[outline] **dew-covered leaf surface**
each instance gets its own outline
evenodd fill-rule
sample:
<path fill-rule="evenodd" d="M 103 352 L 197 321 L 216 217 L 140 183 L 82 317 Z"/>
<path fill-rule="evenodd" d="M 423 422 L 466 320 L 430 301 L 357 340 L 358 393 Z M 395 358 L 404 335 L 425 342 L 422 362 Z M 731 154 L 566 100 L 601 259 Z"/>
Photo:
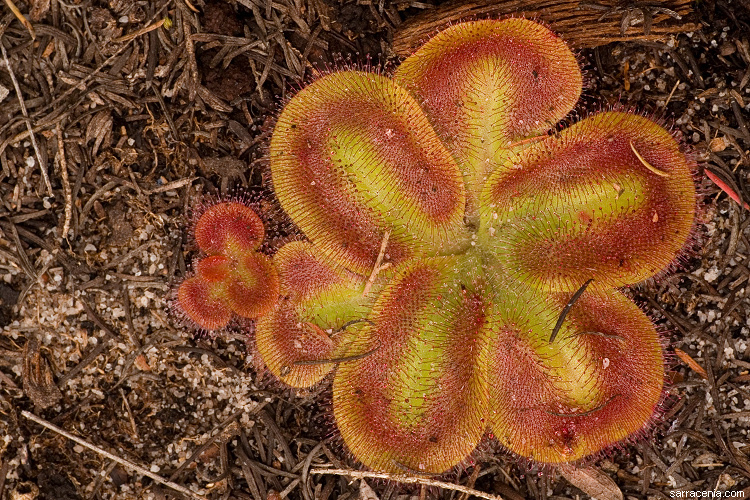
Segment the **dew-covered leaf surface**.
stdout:
<path fill-rule="evenodd" d="M 31 411 L 85 440 L 210 499 L 356 498 L 361 481 L 309 472 L 320 467 L 358 468 L 344 452 L 330 417 L 335 381 L 329 377 L 313 389 L 289 390 L 261 366 L 240 321 L 217 338 L 191 334 L 169 316 L 168 289 L 189 273 L 200 252 L 188 235 L 194 220 L 190 213 L 204 197 L 245 196 L 264 222 L 267 238 L 261 252 L 301 238 L 271 195 L 265 148 L 282 99 L 315 71 L 309 64 L 364 67 L 369 53 L 376 61 L 387 60 L 396 25 L 431 9 L 436 2 L 253 1 L 231 2 L 14 1 L 33 27 L 35 39 L 8 8 L 0 20 L 3 46 L 13 77 L 2 59 L 0 79 L 0 497 L 51 499 L 173 499 L 175 492 L 29 421 L 20 412 Z M 674 275 L 630 288 L 629 292 L 682 355 L 668 358 L 670 395 L 658 436 L 614 452 L 591 464 L 612 480 L 627 498 L 669 498 L 672 491 L 743 490 L 749 487 L 747 432 L 750 414 L 747 287 L 750 215 L 699 173 L 698 186 L 707 196 L 694 252 Z M 575 109 L 609 110 L 618 103 L 659 118 L 693 147 L 696 158 L 748 201 L 750 131 L 750 49 L 746 32 L 750 17 L 742 1 L 695 3 L 704 30 L 652 40 L 617 43 L 577 52 L 584 69 L 583 104 Z M 455 473 L 438 479 L 508 498 L 585 498 L 584 493 L 554 471 L 546 475 L 496 450 L 492 441 Z M 618 2 L 604 0 L 589 8 L 618 34 L 622 24 L 631 37 L 643 32 L 646 6 L 600 9 Z M 448 489 L 366 480 L 380 500 L 459 497 Z M 690 23 L 653 11 L 653 32 L 665 21 Z M 347 327 L 363 331 L 374 326 L 365 323 Z M 588 342 L 610 342 L 605 336 Z"/>

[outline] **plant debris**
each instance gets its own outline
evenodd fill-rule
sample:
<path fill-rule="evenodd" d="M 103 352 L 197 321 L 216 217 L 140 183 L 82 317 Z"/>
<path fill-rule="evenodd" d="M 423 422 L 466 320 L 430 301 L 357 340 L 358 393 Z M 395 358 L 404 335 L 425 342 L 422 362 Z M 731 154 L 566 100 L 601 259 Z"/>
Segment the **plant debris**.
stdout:
<path fill-rule="evenodd" d="M 464 498 L 475 490 L 486 498 L 568 498 L 587 495 L 554 470 L 541 470 L 504 454 L 491 439 L 465 466 L 442 478 L 410 477 L 405 484 L 361 474 L 338 440 L 326 406 L 315 402 L 331 392 L 326 385 L 292 393 L 268 375 L 258 361 L 244 324 L 215 339 L 188 332 L 169 315 L 170 287 L 188 271 L 195 248 L 184 230 L 204 197 L 246 196 L 256 200 L 266 223 L 289 228 L 273 196 L 264 154 L 275 114 L 287 95 L 328 67 L 394 65 L 406 27 L 425 26 L 424 19 L 451 6 L 432 0 L 2 0 L 8 8 L 0 13 L 0 466 L 0 498 L 57 499 L 165 499 L 179 496 L 169 482 L 207 499 L 354 499 L 362 490 L 383 500 L 415 498 Z M 750 213 L 725 193 L 750 201 L 750 10 L 747 0 L 708 0 L 700 2 L 561 2 L 574 18 L 585 14 L 605 26 L 612 39 L 576 46 L 587 71 L 587 89 L 577 112 L 625 106 L 659 118 L 683 138 L 700 164 L 696 177 L 706 195 L 693 253 L 683 259 L 677 273 L 630 288 L 630 292 L 662 328 L 666 340 L 705 371 L 705 377 L 675 358 L 663 417 L 654 436 L 587 465 L 610 478 L 626 498 L 669 498 L 672 491 L 750 490 L 750 363 L 749 336 Z M 26 411 L 125 461 L 118 463 L 23 416 Z M 133 463 L 164 480 L 158 482 L 122 463 Z M 704 176 L 704 167 L 727 186 L 719 188 Z M 281 239 L 295 236 L 288 231 L 276 231 Z"/>

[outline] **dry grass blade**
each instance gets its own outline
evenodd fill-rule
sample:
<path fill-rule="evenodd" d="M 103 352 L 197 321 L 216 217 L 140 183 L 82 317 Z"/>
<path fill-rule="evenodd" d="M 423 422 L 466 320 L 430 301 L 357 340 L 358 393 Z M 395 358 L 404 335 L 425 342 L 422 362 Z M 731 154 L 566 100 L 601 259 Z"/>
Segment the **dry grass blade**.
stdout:
<path fill-rule="evenodd" d="M 115 43 L 120 43 L 129 41 L 137 37 L 150 32 L 159 28 L 165 24 L 167 18 L 163 18 L 163 19 L 142 28 L 138 29 L 133 32 L 111 40 Z"/>
<path fill-rule="evenodd" d="M 573 295 L 567 303 L 561 312 L 550 336 L 549 343 L 554 342 L 557 334 L 561 328 L 567 315 L 576 302 L 577 302 L 582 295 L 590 284 L 595 279 L 591 278 L 584 283 Z"/>
<path fill-rule="evenodd" d="M 12 0 L 5 0 L 6 4 L 11 11 L 27 30 L 28 30 L 32 40 L 36 40 L 36 34 L 34 29 L 30 22 L 26 18 L 21 12 Z"/>
<path fill-rule="evenodd" d="M 679 348 L 675 348 L 675 353 L 680 359 L 682 361 L 702 378 L 705 380 L 708 380 L 708 375 L 705 369 L 687 353 Z"/>
<path fill-rule="evenodd" d="M 669 173 L 663 171 L 658 169 L 649 163 L 640 153 L 635 147 L 631 140 L 629 143 L 631 150 L 642 164 L 650 171 L 655 174 L 661 177 L 669 177 Z"/>

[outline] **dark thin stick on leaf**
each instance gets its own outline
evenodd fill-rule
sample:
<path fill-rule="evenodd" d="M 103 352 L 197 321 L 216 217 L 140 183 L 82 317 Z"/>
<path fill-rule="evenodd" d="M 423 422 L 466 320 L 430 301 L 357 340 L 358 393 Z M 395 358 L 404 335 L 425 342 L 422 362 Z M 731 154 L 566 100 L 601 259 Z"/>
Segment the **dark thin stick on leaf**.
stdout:
<path fill-rule="evenodd" d="M 337 358 L 324 359 L 312 360 L 303 360 L 297 361 L 292 364 L 295 366 L 304 366 L 326 364 L 332 363 L 335 364 L 358 360 L 366 357 L 372 354 L 377 351 L 380 347 L 379 343 L 377 346 L 370 350 L 360 354 L 349 356 Z"/>
<path fill-rule="evenodd" d="M 550 337 L 549 342 L 552 343 L 563 324 L 566 317 L 572 307 L 577 301 L 581 296 L 589 285 L 595 279 L 591 278 L 584 283 L 575 293 L 571 298 L 563 309 L 554 328 Z"/>
<path fill-rule="evenodd" d="M 359 319 L 351 320 L 343 324 L 334 334 L 343 332 L 344 331 L 349 327 L 359 323 L 365 322 L 373 326 L 374 326 L 374 322 L 369 319 L 365 318 L 363 318 Z"/>

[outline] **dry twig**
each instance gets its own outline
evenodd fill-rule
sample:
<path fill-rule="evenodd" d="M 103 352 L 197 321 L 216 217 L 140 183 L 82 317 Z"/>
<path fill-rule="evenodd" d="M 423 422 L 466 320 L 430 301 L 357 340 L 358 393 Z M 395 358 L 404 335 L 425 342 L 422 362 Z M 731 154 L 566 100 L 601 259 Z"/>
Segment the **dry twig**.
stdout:
<path fill-rule="evenodd" d="M 310 470 L 310 474 L 347 476 L 356 479 L 363 479 L 367 478 L 382 479 L 399 482 L 407 484 L 415 484 L 438 487 L 444 489 L 451 490 L 489 500 L 502 500 L 502 497 L 490 494 L 460 485 L 439 481 L 425 477 L 365 471 L 358 471 L 343 469 L 335 469 L 315 468 Z"/>
<path fill-rule="evenodd" d="M 438 8 L 427 10 L 400 25 L 394 33 L 393 49 L 399 56 L 406 57 L 415 51 L 429 36 L 453 23 L 463 20 L 511 15 L 538 18 L 551 25 L 552 29 L 575 47 L 584 48 L 594 47 L 617 41 L 638 39 L 643 40 L 664 40 L 668 34 L 691 31 L 699 28 L 699 24 L 680 20 L 691 13 L 692 8 L 690 0 L 668 0 L 657 11 L 648 30 L 631 27 L 632 13 L 618 8 L 618 2 L 611 0 L 600 0 L 596 3 L 589 3 L 576 0 L 460 0 L 445 3 Z M 623 13 L 622 23 L 616 16 L 606 19 L 608 13 Z M 622 34 L 623 25 L 626 29 Z"/>
<path fill-rule="evenodd" d="M 67 240 L 72 218 L 72 194 L 69 181 L 67 163 L 65 156 L 64 142 L 62 135 L 62 130 L 58 122 L 56 127 L 56 131 L 58 147 L 58 161 L 65 201 L 64 215 L 65 215 L 61 236 L 63 238 Z"/>
<path fill-rule="evenodd" d="M 123 466 L 134 470 L 138 473 L 148 477 L 154 481 L 181 493 L 191 498 L 199 500 L 206 500 L 206 497 L 198 494 L 174 482 L 167 480 L 156 474 L 128 460 L 115 455 L 78 437 L 27 411 L 21 411 L 22 416 L 37 423 L 42 426 L 71 440 L 105 457 L 118 463 Z"/>
<path fill-rule="evenodd" d="M 25 120 L 30 139 L 34 149 L 36 157 L 45 185 L 50 196 L 54 196 L 54 195 L 46 169 L 46 167 L 43 162 L 36 138 L 31 124 L 26 106 L 17 80 L 10 64 L 5 47 L 0 43 L 0 47 L 6 67 L 11 77 L 20 107 Z"/>

